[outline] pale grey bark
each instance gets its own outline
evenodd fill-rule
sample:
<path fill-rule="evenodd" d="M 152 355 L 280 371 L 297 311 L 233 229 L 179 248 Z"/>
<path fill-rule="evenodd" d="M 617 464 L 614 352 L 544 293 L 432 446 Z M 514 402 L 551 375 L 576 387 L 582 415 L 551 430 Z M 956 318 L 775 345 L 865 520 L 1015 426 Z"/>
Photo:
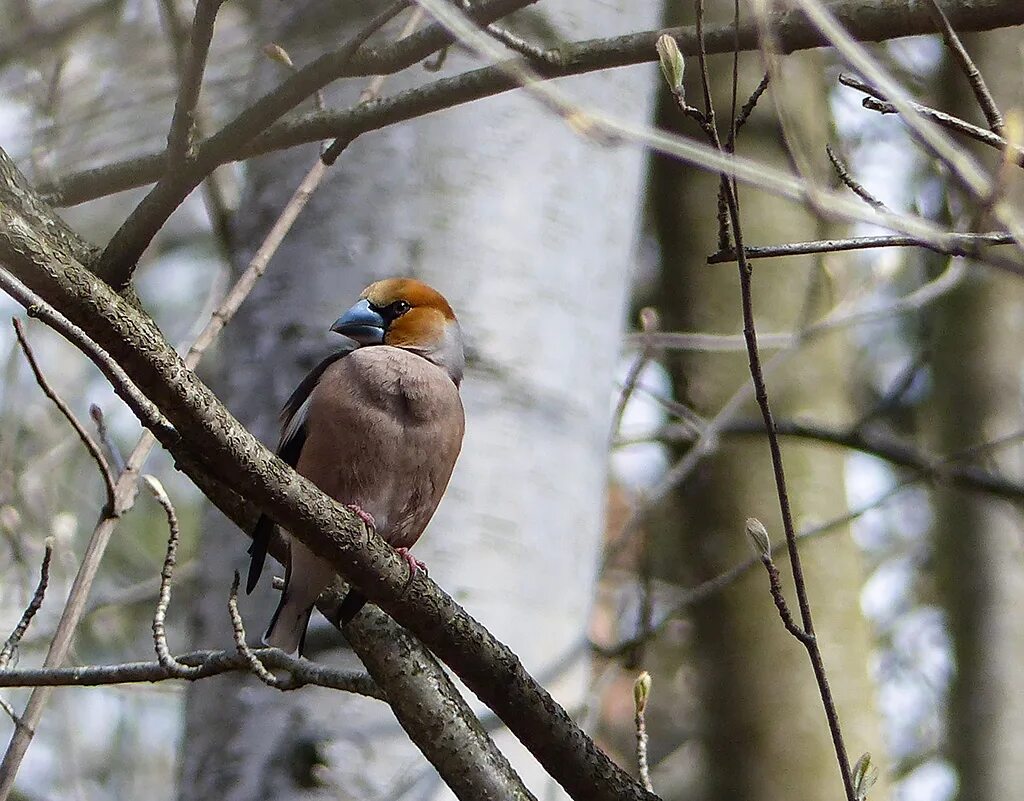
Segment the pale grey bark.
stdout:
<path fill-rule="evenodd" d="M 642 154 L 632 149 L 603 147 L 583 140 L 524 96 L 510 94 L 371 135 L 350 145 L 286 242 L 224 343 L 222 392 L 235 412 L 271 441 L 276 410 L 302 374 L 329 346 L 328 325 L 373 278 L 406 273 L 429 281 L 446 295 L 459 314 L 469 346 L 469 367 L 463 390 L 468 422 L 465 446 L 448 493 L 417 551 L 437 581 L 515 651 L 534 675 L 544 675 L 573 650 L 579 657 L 548 686 L 570 709 L 585 691 L 586 661 L 581 648 L 592 592 L 602 520 L 608 412 L 642 181 Z M 190 688 L 180 798 L 381 797 L 413 784 L 417 793 L 434 793 L 439 781 L 382 704 L 315 692 L 275 694 L 250 682 L 228 679 Z M 306 148 L 253 161 L 239 220 L 239 241 L 253 249 L 316 154 Z M 234 530 L 210 517 L 202 586 L 195 612 L 197 644 L 226 637 L 225 591 L 232 567 L 242 564 L 245 542 Z M 569 2 L 548 18 L 529 10 L 530 31 L 552 29 L 565 37 L 600 36 L 654 25 L 659 15 L 655 0 L 635 5 L 622 1 L 604 4 Z M 266 39 L 281 42 L 299 65 L 344 36 L 328 18 L 332 4 L 287 5 L 269 0 Z M 572 81 L 575 94 L 641 121 L 649 115 L 653 72 L 641 66 Z M 547 790 L 542 770 L 507 738 L 500 740 L 533 791 Z M 265 586 L 243 610 L 253 632 L 266 621 L 275 599 Z M 315 771 L 329 786 L 303 789 L 296 777 L 310 774 L 302 759 L 315 751 L 328 763 Z M 352 104 L 364 82 L 354 81 L 327 95 L 329 105 Z M 386 84 L 388 92 L 424 78 L 416 68 Z M 264 87 L 281 77 L 276 65 L 263 64 L 258 84 Z M 471 63 L 465 54 L 453 49 L 445 69 L 453 72 Z"/>

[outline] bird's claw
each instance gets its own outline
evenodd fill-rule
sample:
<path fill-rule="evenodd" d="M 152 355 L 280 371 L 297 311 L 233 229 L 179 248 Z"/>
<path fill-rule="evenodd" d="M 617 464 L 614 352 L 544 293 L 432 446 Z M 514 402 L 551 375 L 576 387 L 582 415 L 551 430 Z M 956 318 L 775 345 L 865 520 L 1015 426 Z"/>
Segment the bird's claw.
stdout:
<path fill-rule="evenodd" d="M 403 589 L 403 594 L 407 591 L 410 586 L 420 571 L 426 576 L 429 575 L 427 565 L 413 556 L 408 548 L 404 547 L 396 548 L 396 553 L 405 560 L 409 568 L 410 574 L 408 579 Z"/>
<path fill-rule="evenodd" d="M 372 514 L 364 510 L 357 504 L 346 504 L 345 508 L 352 512 L 363 521 L 366 526 L 375 530 L 375 520 Z"/>

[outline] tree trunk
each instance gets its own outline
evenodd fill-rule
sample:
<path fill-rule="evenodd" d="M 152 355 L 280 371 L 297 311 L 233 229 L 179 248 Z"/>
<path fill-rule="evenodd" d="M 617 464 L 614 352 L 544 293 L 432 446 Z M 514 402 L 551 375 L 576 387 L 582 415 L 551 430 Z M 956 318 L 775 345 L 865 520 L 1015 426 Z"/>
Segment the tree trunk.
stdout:
<path fill-rule="evenodd" d="M 439 512 L 416 550 L 438 582 L 513 649 L 564 705 L 574 706 L 587 686 L 584 638 L 602 526 L 608 403 L 630 270 L 642 175 L 642 153 L 590 144 L 520 93 L 513 93 L 369 135 L 350 146 L 293 230 L 224 342 L 219 387 L 234 412 L 268 441 L 274 440 L 275 412 L 301 376 L 328 347 L 327 327 L 369 281 L 389 275 L 414 275 L 436 286 L 453 303 L 467 337 L 469 362 L 463 392 L 468 424 L 463 453 Z M 180 798 L 394 797 L 415 786 L 421 798 L 438 780 L 381 703 L 314 690 L 280 695 L 248 681 L 228 677 L 189 688 Z M 308 147 L 250 162 L 237 237 L 252 251 L 317 153 Z M 211 513 L 204 537 L 203 586 L 195 607 L 196 646 L 229 641 L 224 599 L 232 568 L 242 564 L 246 540 Z M 360 26 L 331 3 L 285 6 L 269 0 L 265 6 L 266 40 L 280 42 L 301 65 Z M 518 15 L 523 33 L 578 38 L 652 26 L 660 16 L 655 3 L 570 4 L 549 16 L 533 9 Z M 577 95 L 642 121 L 649 117 L 653 73 L 645 67 L 575 80 L 567 86 Z M 499 740 L 535 793 L 546 787 L 541 769 L 505 736 Z M 253 632 L 267 621 L 275 594 L 264 587 L 242 610 Z M 356 80 L 328 93 L 329 106 L 351 105 L 365 84 Z M 423 80 L 422 72 L 417 68 L 387 81 L 385 94 Z M 262 64 L 255 84 L 266 88 L 281 79 L 277 65 Z M 470 58 L 453 47 L 444 71 L 464 70 Z"/>
<path fill-rule="evenodd" d="M 936 489 L 935 544 L 939 594 L 947 613 L 956 666 L 950 694 L 947 726 L 948 754 L 959 774 L 960 801 L 992 801 L 1016 795 L 1024 782 L 1024 766 L 1019 757 L 1024 745 L 1024 688 L 1019 667 L 1024 656 L 1024 635 L 1018 611 L 1024 599 L 1024 565 L 1021 548 L 1022 522 L 1019 511 L 1001 501 L 940 487 Z M 937 452 L 951 453 L 1019 430 L 1023 401 L 1019 375 L 1022 352 L 1024 288 L 1019 278 L 981 267 L 970 268 L 966 280 L 935 311 L 933 319 L 934 410 L 930 421 Z M 1010 31 L 991 33 L 966 43 L 1004 111 L 1017 100 L 1012 89 L 1019 74 L 1019 37 Z M 977 116 L 976 123 L 985 126 L 967 83 L 954 65 L 946 64 L 942 83 L 945 105 L 960 114 Z M 989 452 L 983 457 L 1003 475 L 1021 475 L 1021 451 L 1019 445 Z M 1009 175 L 1011 197 L 1019 202 L 1024 196 L 1016 170 Z M 999 156 L 980 152 L 975 153 L 994 168 Z"/>

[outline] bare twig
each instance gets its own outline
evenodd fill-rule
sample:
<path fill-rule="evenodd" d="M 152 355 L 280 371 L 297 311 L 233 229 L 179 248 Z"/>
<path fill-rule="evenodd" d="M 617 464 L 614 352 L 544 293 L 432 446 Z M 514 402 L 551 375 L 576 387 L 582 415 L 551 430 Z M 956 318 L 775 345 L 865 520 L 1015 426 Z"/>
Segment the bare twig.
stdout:
<path fill-rule="evenodd" d="M 831 145 L 826 144 L 826 153 L 836 172 L 840 180 L 850 189 L 867 203 L 873 207 L 878 208 L 885 208 L 885 204 L 873 195 L 851 175 L 844 161 L 840 158 Z"/>
<path fill-rule="evenodd" d="M 795 0 L 795 5 L 803 10 L 809 20 L 832 44 L 847 62 L 881 90 L 896 107 L 912 135 L 928 153 L 945 164 L 956 179 L 976 200 L 985 203 L 993 196 L 993 182 L 982 167 L 972 155 L 949 139 L 942 129 L 919 113 L 903 88 L 862 45 L 853 38 L 836 16 L 833 9 L 825 7 L 820 0 Z M 1024 250 L 1024 224 L 1018 218 L 1015 210 L 1003 200 L 992 204 L 992 214 L 1002 227 L 1014 236 L 1014 243 Z"/>
<path fill-rule="evenodd" d="M 759 555 L 738 564 L 703 582 L 682 592 L 677 598 L 674 605 L 651 629 L 649 636 L 653 637 L 663 632 L 669 623 L 697 605 L 725 590 L 762 562 Z M 868 512 L 877 508 L 898 494 L 917 484 L 923 476 L 917 475 L 892 487 L 871 501 L 823 523 L 803 530 L 797 535 L 801 541 L 819 537 L 849 524 Z M 617 658 L 634 652 L 640 643 L 640 634 L 612 646 L 603 646 L 591 643 L 592 650 L 599 655 L 608 658 Z M 772 555 L 783 554 L 787 545 L 783 542 L 772 546 Z"/>
<path fill-rule="evenodd" d="M 146 426 L 154 430 L 161 431 L 166 435 L 173 436 L 173 429 L 155 406 L 135 385 L 120 366 L 83 331 L 0 267 L 0 288 L 26 309 L 28 316 L 38 319 L 60 334 L 89 357 L 109 381 L 118 395 L 139 419 L 145 422 Z"/>
<path fill-rule="evenodd" d="M 96 404 L 91 404 L 89 411 L 97 431 L 100 442 L 113 466 L 114 472 L 120 474 L 125 469 L 125 461 L 120 449 L 111 437 L 105 421 L 105 416 L 101 407 Z"/>
<path fill-rule="evenodd" d="M 849 762 L 834 700 L 829 685 L 821 652 L 815 637 L 812 615 L 801 563 L 782 457 L 761 363 L 754 318 L 752 283 L 752 270 L 746 259 L 737 195 L 728 175 L 722 174 L 722 183 L 737 254 L 744 336 L 746 340 L 750 373 L 768 441 L 780 509 L 801 619 L 800 627 L 784 616 L 787 627 L 805 646 L 818 686 L 836 753 L 847 801 L 856 801 Z M 709 80 L 706 69 L 702 68 L 701 75 L 707 109 L 706 118 L 714 120 Z M 713 124 L 704 128 L 714 149 L 723 150 Z M 676 94 L 677 100 L 683 113 L 690 113 L 681 94 Z M 698 15 L 698 36 L 701 53 L 704 48 Z M 703 0 L 696 0 L 697 14 L 703 14 Z"/>
<path fill-rule="evenodd" d="M 193 678 L 201 671 L 198 666 L 186 666 L 175 660 L 168 650 L 165 627 L 165 620 L 171 597 L 171 581 L 176 563 L 176 554 L 180 531 L 176 512 L 170 499 L 159 480 L 149 474 L 142 477 L 150 492 L 164 510 L 167 520 L 169 532 L 166 555 L 160 574 L 161 579 L 158 600 L 152 623 L 154 646 L 159 664 L 165 668 L 169 674 L 177 678 Z"/>
<path fill-rule="evenodd" d="M 4 671 L 16 652 L 19 644 L 38 610 L 42 605 L 49 580 L 49 570 L 53 549 L 53 537 L 46 539 L 44 546 L 44 553 L 40 569 L 40 578 L 34 593 L 19 622 L 0 650 L 0 672 Z"/>
<path fill-rule="evenodd" d="M 115 504 L 114 478 L 100 448 L 69 407 L 49 383 L 42 371 L 26 338 L 21 320 L 13 317 L 12 321 L 18 341 L 37 383 L 43 392 L 53 403 L 70 424 L 95 462 L 105 485 L 106 495 L 106 513 L 113 515 L 119 514 Z"/>
<path fill-rule="evenodd" d="M 769 577 L 770 592 L 781 619 L 785 627 L 794 637 L 808 648 L 815 646 L 813 633 L 808 633 L 805 628 L 796 623 L 788 607 L 781 584 L 779 572 L 773 561 L 767 532 L 762 523 L 755 518 L 749 518 L 746 522 L 747 537 L 756 542 L 756 546 L 760 551 L 760 559 Z"/>
<path fill-rule="evenodd" d="M 85 687 L 137 683 L 149 683 L 180 679 L 193 681 L 230 672 L 250 671 L 249 662 L 235 650 L 223 651 L 197 651 L 175 657 L 176 662 L 190 668 L 198 668 L 198 673 L 186 676 L 173 675 L 157 661 L 55 668 L 6 670 L 0 672 L 0 687 L 7 688 L 31 687 Z M 263 648 L 252 651 L 267 667 L 288 671 L 295 685 L 312 685 L 351 692 L 380 700 L 386 700 L 382 691 L 369 675 L 361 671 L 343 670 L 292 657 L 277 649 Z"/>
<path fill-rule="evenodd" d="M 639 316 L 641 331 L 640 337 L 641 341 L 640 350 L 628 371 L 613 414 L 611 432 L 612 439 L 618 436 L 624 412 L 644 369 L 652 358 L 654 351 L 650 344 L 650 336 L 656 333 L 659 327 L 659 318 L 656 310 L 650 307 L 642 309 Z"/>
<path fill-rule="evenodd" d="M 734 150 L 737 136 L 739 132 L 747 122 L 760 99 L 770 84 L 770 74 L 766 72 L 757 86 L 741 109 L 739 113 L 734 120 L 733 130 L 730 131 L 730 138 L 727 143 L 727 147 L 730 151 Z"/>
<path fill-rule="evenodd" d="M 24 726 L 24 723 L 11 704 L 6 699 L 0 698 L 0 710 L 6 713 L 14 724 L 16 729 Z"/>
<path fill-rule="evenodd" d="M 970 57 L 953 27 L 937 0 L 927 0 L 927 6 L 931 17 L 942 34 L 944 41 L 965 74 L 991 130 L 1002 137 L 1004 131 L 1004 121 L 980 71 Z"/>
<path fill-rule="evenodd" d="M 882 235 L 820 240 L 768 246 L 748 246 L 745 253 L 748 259 L 756 259 L 892 247 L 920 247 L 947 255 L 973 258 L 992 263 L 987 254 L 982 253 L 982 248 L 998 245 L 1013 244 L 1013 235 L 1005 233 L 992 232 L 980 234 L 951 234 L 947 244 L 939 245 L 910 236 L 898 235 Z M 738 259 L 734 250 L 712 254 L 707 259 L 708 264 L 732 263 Z M 1010 268 L 1017 263 L 999 261 L 994 264 L 1017 273 L 1022 272 L 1020 267 Z"/>
<path fill-rule="evenodd" d="M 234 243 L 231 213 L 223 184 L 217 172 L 213 170 L 203 183 L 205 204 L 213 224 L 214 231 L 224 257 L 231 258 Z M 190 39 L 186 23 L 179 11 L 177 0 L 160 0 L 159 5 L 163 22 L 167 31 L 180 88 L 188 81 L 189 69 Z M 185 150 L 180 154 L 179 159 L 184 157 L 197 140 L 205 139 L 206 133 L 205 117 L 197 99 L 191 117 L 191 129 L 187 137 Z M 169 140 L 165 160 L 169 164 L 175 161 L 174 150 Z M 201 10 L 197 5 L 196 15 L 197 21 Z M 173 122 L 169 137 L 174 130 Z M 208 22 L 213 25 L 213 18 Z"/>
<path fill-rule="evenodd" d="M 240 579 L 237 569 L 234 575 L 229 597 L 228 606 L 236 648 L 239 654 L 246 662 L 251 672 L 259 678 L 262 682 L 275 689 L 288 690 L 293 689 L 302 685 L 283 681 L 274 676 L 263 664 L 246 642 L 246 634 L 241 616 L 238 609 L 237 596 Z"/>
<path fill-rule="evenodd" d="M 168 171 L 176 170 L 191 154 L 195 120 L 195 115 L 216 17 L 223 0 L 198 0 L 188 48 L 179 79 L 179 90 L 167 139 Z"/>
<path fill-rule="evenodd" d="M 964 135 L 990 147 L 1003 151 L 1007 149 L 1009 143 L 1001 135 L 974 125 L 958 117 L 916 102 L 908 103 L 919 114 L 948 129 Z M 870 96 L 863 101 L 864 107 L 882 114 L 899 114 L 897 106 L 889 101 L 883 92 L 855 76 L 842 72 L 839 77 L 840 83 L 863 92 Z M 1015 156 L 1014 161 L 1019 166 L 1024 167 L 1024 150 L 1016 148 L 1011 151 Z"/>
<path fill-rule="evenodd" d="M 362 91 L 359 96 L 358 103 L 366 103 L 378 97 L 385 82 L 387 76 L 382 74 L 374 77 Z M 422 8 L 417 6 L 409 17 L 398 36 L 396 40 L 400 41 L 406 39 L 413 33 L 425 17 L 425 13 Z"/>

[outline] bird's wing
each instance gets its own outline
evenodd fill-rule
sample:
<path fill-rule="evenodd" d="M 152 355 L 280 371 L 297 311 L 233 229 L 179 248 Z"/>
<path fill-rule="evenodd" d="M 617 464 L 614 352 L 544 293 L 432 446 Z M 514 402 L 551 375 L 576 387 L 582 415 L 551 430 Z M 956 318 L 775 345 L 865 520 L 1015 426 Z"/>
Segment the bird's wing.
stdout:
<path fill-rule="evenodd" d="M 331 354 L 310 371 L 299 384 L 285 404 L 281 412 L 282 432 L 276 451 L 279 457 L 294 468 L 297 464 L 307 435 L 306 425 L 311 396 L 324 373 L 334 362 L 350 353 L 350 349 Z M 252 540 L 248 552 L 251 557 L 245 592 L 251 593 L 258 581 L 265 563 L 268 547 L 274 532 L 275 522 L 265 514 L 261 514 L 252 532 Z"/>

